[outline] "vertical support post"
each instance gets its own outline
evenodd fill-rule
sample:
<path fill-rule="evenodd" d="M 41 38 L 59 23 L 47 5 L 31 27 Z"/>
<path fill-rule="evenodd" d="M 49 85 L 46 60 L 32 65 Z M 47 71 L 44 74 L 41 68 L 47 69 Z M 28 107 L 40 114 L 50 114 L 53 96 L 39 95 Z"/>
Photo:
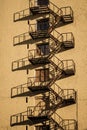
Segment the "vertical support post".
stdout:
<path fill-rule="evenodd" d="M 28 126 L 26 126 L 26 130 L 28 130 Z"/>
<path fill-rule="evenodd" d="M 29 71 L 27 68 L 27 73 L 28 75 Z"/>
<path fill-rule="evenodd" d="M 76 128 L 77 126 L 76 130 L 78 130 L 78 91 L 77 89 L 76 96 L 76 122 L 77 120 Z"/>
<path fill-rule="evenodd" d="M 13 23 L 15 20 L 15 12 L 13 15 Z"/>
<path fill-rule="evenodd" d="M 26 103 L 28 103 L 28 97 L 26 97 Z"/>
<path fill-rule="evenodd" d="M 27 44 L 27 49 L 29 49 L 29 44 Z"/>
<path fill-rule="evenodd" d="M 11 89 L 11 99 L 12 97 L 12 87 Z"/>
<path fill-rule="evenodd" d="M 19 67 L 19 61 L 17 61 L 17 70 Z"/>

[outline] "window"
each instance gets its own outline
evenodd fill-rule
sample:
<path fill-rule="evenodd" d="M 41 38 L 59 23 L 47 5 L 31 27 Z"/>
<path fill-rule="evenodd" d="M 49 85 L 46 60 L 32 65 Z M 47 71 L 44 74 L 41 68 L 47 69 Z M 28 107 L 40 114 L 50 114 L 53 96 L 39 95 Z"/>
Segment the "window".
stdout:
<path fill-rule="evenodd" d="M 49 18 L 47 18 L 43 19 L 37 20 L 37 28 L 38 32 L 40 30 L 44 30 L 42 31 L 47 30 L 48 30 L 49 26 Z"/>
<path fill-rule="evenodd" d="M 50 130 L 50 126 L 48 125 L 45 125 L 41 126 L 36 126 L 36 130 Z"/>
<path fill-rule="evenodd" d="M 44 5 L 48 5 L 49 4 L 49 0 L 38 0 L 37 3 L 38 1 L 38 5 L 43 6 Z"/>
<path fill-rule="evenodd" d="M 49 68 L 45 68 L 47 69 L 37 69 L 36 72 L 36 82 L 42 82 L 50 80 L 49 79 Z"/>
<path fill-rule="evenodd" d="M 46 43 L 42 44 L 38 44 L 37 47 L 37 55 L 48 55 L 50 51 L 49 47 L 49 43 Z"/>

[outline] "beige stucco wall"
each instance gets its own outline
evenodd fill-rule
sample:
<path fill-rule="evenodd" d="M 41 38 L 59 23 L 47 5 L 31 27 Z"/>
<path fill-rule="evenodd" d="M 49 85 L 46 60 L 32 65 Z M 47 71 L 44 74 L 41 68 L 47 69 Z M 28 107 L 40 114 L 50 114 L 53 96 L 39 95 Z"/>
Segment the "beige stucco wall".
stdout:
<path fill-rule="evenodd" d="M 27 21 L 13 23 L 13 13 L 17 11 L 19 11 L 28 7 L 28 0 L 22 1 L 24 0 L 14 0 L 16 1 L 8 0 L 0 0 L 0 10 L 1 8 L 0 15 L 0 130 L 25 130 L 25 126 L 10 127 L 10 116 L 17 113 L 25 111 L 29 105 L 33 105 L 35 104 L 34 97 L 30 98 L 29 99 L 28 103 L 27 104 L 25 98 L 21 97 L 22 98 L 14 98 L 12 99 L 10 98 L 11 88 L 18 85 L 26 82 L 27 81 L 27 77 L 31 76 L 30 72 L 27 76 L 26 71 L 18 71 L 12 72 L 11 69 L 11 62 L 13 61 L 27 56 L 28 51 L 26 45 L 24 45 L 13 47 L 13 36 L 23 33 L 28 31 L 28 26 Z M 61 33 L 70 31 L 73 32 L 75 39 L 75 48 L 59 54 L 57 56 L 61 59 L 72 59 L 75 61 L 76 65 L 76 75 L 56 82 L 61 86 L 59 87 L 66 88 L 73 88 L 78 91 L 78 116 L 79 130 L 87 130 L 87 89 L 86 85 L 87 79 L 87 37 L 86 39 L 87 31 L 87 27 L 86 29 L 87 23 L 87 0 L 58 0 L 54 0 L 51 2 L 54 2 L 58 7 L 66 6 L 70 5 L 74 11 L 74 23 L 61 27 L 57 29 Z M 66 118 L 76 118 L 76 105 L 73 105 L 59 110 L 58 109 L 58 113 L 61 117 Z M 32 128 L 29 128 L 29 130 L 33 130 L 33 126 Z"/>

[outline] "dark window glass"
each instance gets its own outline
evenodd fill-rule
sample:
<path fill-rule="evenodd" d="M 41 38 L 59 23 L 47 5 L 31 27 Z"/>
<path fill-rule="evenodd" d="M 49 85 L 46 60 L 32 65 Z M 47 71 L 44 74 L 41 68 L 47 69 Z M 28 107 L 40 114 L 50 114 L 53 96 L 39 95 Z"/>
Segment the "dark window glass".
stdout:
<path fill-rule="evenodd" d="M 50 130 L 50 126 L 48 125 L 46 126 L 36 126 L 36 130 Z"/>
<path fill-rule="evenodd" d="M 38 44 L 37 47 L 37 51 L 38 49 L 37 54 L 38 55 L 48 55 L 50 50 L 49 47 L 49 43 L 45 43 L 43 44 Z"/>
<path fill-rule="evenodd" d="M 36 82 L 42 82 L 50 80 L 49 79 L 49 68 L 45 68 L 47 69 L 37 69 L 36 72 Z"/>
<path fill-rule="evenodd" d="M 40 6 L 44 5 L 48 5 L 49 4 L 49 0 L 38 0 L 38 5 L 42 5 Z"/>
<path fill-rule="evenodd" d="M 46 19 L 42 19 L 37 21 L 37 30 L 44 30 L 42 31 L 47 30 L 48 30 L 49 26 L 49 19 L 47 17 Z"/>

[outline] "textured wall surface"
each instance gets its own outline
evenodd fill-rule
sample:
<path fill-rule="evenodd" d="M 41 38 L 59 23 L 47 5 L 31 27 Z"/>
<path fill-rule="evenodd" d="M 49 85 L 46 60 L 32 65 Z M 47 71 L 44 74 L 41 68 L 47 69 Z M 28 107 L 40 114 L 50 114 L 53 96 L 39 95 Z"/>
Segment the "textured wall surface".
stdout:
<path fill-rule="evenodd" d="M 11 115 L 25 111 L 29 105 L 33 105 L 35 104 L 34 97 L 28 98 L 29 100 L 27 104 L 26 101 L 24 97 L 15 98 L 11 99 L 10 97 L 11 93 L 11 88 L 18 85 L 26 82 L 27 81 L 27 77 L 31 76 L 31 72 L 27 75 L 25 70 L 12 72 L 11 69 L 11 62 L 13 61 L 27 56 L 28 52 L 27 47 L 26 45 L 22 45 L 13 47 L 13 37 L 17 35 L 28 31 L 28 26 L 27 21 L 13 23 L 13 13 L 19 11 L 28 7 L 28 0 L 22 1 L 24 0 L 14 0 L 16 1 L 8 0 L 2 0 L 4 1 L 0 1 L 0 51 L 0 130 L 25 130 L 25 126 L 10 127 L 10 117 Z M 59 59 L 72 59 L 75 61 L 76 65 L 76 72 L 75 76 L 72 76 L 68 78 L 58 81 L 57 82 L 60 87 L 65 88 L 73 88 L 78 91 L 78 120 L 79 130 L 87 130 L 87 78 L 87 28 L 87 0 L 53 0 L 52 2 L 58 6 L 58 7 L 71 6 L 74 12 L 74 23 L 69 24 L 65 26 L 56 29 L 61 33 L 66 32 L 73 32 L 75 39 L 75 48 L 58 54 Z M 73 105 L 68 107 L 61 109 L 57 111 L 60 116 L 64 118 L 76 118 L 76 105 Z M 35 129 L 32 127 L 28 129 L 30 130 Z"/>

